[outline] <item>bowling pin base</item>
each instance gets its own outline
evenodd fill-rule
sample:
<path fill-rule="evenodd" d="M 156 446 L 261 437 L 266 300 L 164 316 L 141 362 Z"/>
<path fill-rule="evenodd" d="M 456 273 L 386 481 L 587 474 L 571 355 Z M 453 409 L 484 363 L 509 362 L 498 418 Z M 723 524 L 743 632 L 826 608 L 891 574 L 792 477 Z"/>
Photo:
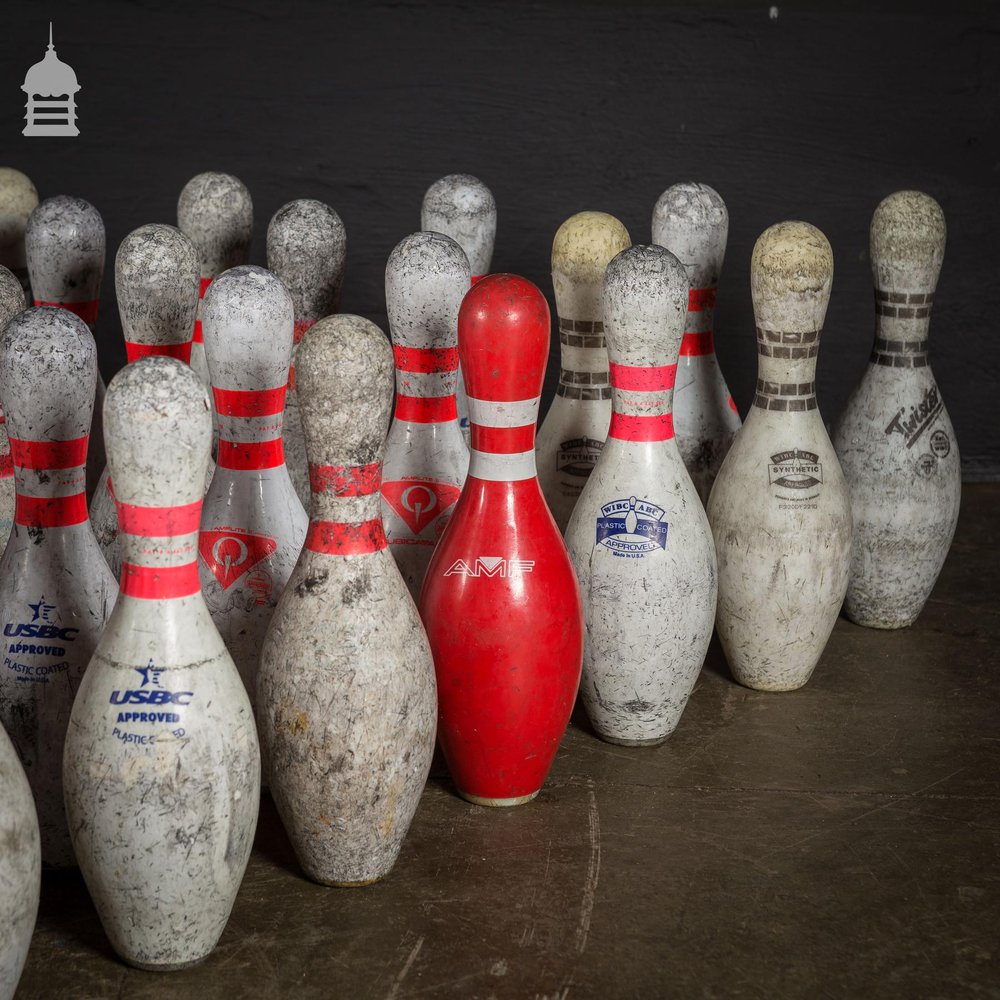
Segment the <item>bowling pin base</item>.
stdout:
<path fill-rule="evenodd" d="M 601 740 L 610 744 L 626 747 L 653 747 L 663 744 L 668 739 L 670 734 L 662 736 L 644 739 L 633 739 L 621 738 L 597 732 Z"/>
<path fill-rule="evenodd" d="M 207 954 L 200 957 L 186 961 L 174 963 L 153 963 L 137 961 L 126 956 L 121 956 L 124 962 L 132 967 L 143 971 L 158 972 L 168 972 L 179 971 L 197 966 L 204 962 L 208 956 Z"/>
<path fill-rule="evenodd" d="M 534 799 L 538 794 L 540 789 L 526 795 L 507 798 L 495 798 L 476 796 L 458 789 L 458 792 L 460 796 L 471 803 L 478 805 L 492 807 L 510 807 L 528 803 Z"/>
<path fill-rule="evenodd" d="M 325 886 L 335 888 L 358 888 L 372 885 L 382 880 L 383 876 L 376 876 L 375 878 L 353 881 L 337 881 L 313 878 L 313 880 Z"/>
<path fill-rule="evenodd" d="M 917 621 L 923 609 L 923 604 L 914 614 L 897 617 L 878 616 L 865 613 L 864 609 L 849 608 L 845 606 L 843 613 L 848 620 L 861 627 L 884 630 L 895 630 L 909 627 Z"/>

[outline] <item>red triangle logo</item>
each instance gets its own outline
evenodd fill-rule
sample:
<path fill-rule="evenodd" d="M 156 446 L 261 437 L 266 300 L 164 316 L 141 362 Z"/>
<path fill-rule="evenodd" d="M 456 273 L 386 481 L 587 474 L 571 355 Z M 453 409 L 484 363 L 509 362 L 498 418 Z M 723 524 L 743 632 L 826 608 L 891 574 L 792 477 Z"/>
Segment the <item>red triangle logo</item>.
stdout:
<path fill-rule="evenodd" d="M 223 589 L 227 589 L 258 563 L 276 550 L 278 542 L 272 537 L 256 535 L 233 529 L 225 530 L 201 531 L 199 538 L 199 552 L 206 565 L 218 580 Z"/>
<path fill-rule="evenodd" d="M 383 497 L 415 535 L 419 535 L 425 528 L 452 507 L 460 496 L 461 490 L 454 485 L 427 480 L 410 479 L 401 481 L 383 482 L 381 489 Z"/>

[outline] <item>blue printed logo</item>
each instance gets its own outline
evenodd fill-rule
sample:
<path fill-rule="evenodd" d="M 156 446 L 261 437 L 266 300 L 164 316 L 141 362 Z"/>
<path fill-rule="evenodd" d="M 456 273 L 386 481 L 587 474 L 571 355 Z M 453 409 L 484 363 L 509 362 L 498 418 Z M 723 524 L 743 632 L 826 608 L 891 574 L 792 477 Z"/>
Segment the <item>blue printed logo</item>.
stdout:
<path fill-rule="evenodd" d="M 647 553 L 666 548 L 668 523 L 662 520 L 665 514 L 664 509 L 647 500 L 641 500 L 633 496 L 627 499 L 615 500 L 603 506 L 596 522 L 596 542 L 611 550 L 615 555 L 626 558 L 643 558 Z"/>

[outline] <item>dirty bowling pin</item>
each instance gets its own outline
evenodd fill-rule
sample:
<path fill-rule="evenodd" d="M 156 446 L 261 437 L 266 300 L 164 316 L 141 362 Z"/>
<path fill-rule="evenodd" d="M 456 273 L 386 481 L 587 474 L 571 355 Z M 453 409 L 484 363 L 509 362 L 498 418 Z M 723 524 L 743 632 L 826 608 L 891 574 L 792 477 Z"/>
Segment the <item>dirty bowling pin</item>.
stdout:
<path fill-rule="evenodd" d="M 457 327 L 459 308 L 469 287 L 470 269 L 466 255 L 455 241 L 439 233 L 424 232 L 406 237 L 391 253 L 386 268 L 386 301 L 396 369 L 396 410 L 387 440 L 381 490 L 383 515 L 388 544 L 414 599 L 418 600 L 427 565 L 459 496 L 468 471 L 469 453 L 458 424 L 455 395 L 458 362 Z"/>
<path fill-rule="evenodd" d="M 83 322 L 67 310 L 32 307 L 9 322 L 0 343 L 0 393 L 12 450 L 16 496 L 15 523 L 0 564 L 0 623 L 4 638 L 4 661 L 0 671 L 0 720 L 19 753 L 36 799 L 44 862 L 58 867 L 74 863 L 62 800 L 62 752 L 70 711 L 80 680 L 98 642 L 116 595 L 116 584 L 99 549 L 88 518 L 84 488 L 87 445 L 97 372 L 95 340 Z"/>
<path fill-rule="evenodd" d="M 26 259 L 35 306 L 54 306 L 67 309 L 81 318 L 93 334 L 96 328 L 100 291 L 105 265 L 105 229 L 102 217 L 93 205 L 82 199 L 68 196 L 55 196 L 42 201 L 28 219 L 25 236 Z M 92 497 L 105 464 L 102 424 L 102 408 L 105 386 L 98 370 L 88 455 L 86 493 L 88 500 Z"/>
<path fill-rule="evenodd" d="M 508 807 L 532 800 L 541 788 L 568 723 L 579 684 L 583 636 L 582 608 L 574 571 L 561 536 L 541 493 L 535 469 L 534 432 L 549 343 L 549 309 L 542 293 L 525 278 L 498 273 L 482 280 L 466 295 L 459 316 L 459 352 L 468 381 L 472 450 L 467 483 L 427 569 L 420 604 L 438 675 L 440 744 L 460 795 L 477 804 Z"/>
<path fill-rule="evenodd" d="M 122 591 L 82 683 L 71 717 L 64 758 L 67 814 L 81 870 L 104 928 L 116 952 L 129 964 L 154 971 L 182 968 L 200 961 L 212 950 L 225 927 L 251 852 L 259 801 L 259 754 L 251 705 L 232 661 L 210 618 L 200 588 L 195 558 L 202 493 L 211 440 L 211 420 L 206 389 L 189 367 L 173 358 L 147 357 L 125 367 L 112 380 L 106 399 L 107 450 L 121 527 Z"/>
<path fill-rule="evenodd" d="M 253 227 L 253 206 L 249 191 L 238 178 L 225 173 L 205 172 L 192 177 L 183 188 L 178 200 L 177 212 L 178 228 L 194 242 L 200 261 L 200 294 L 203 298 L 213 279 L 224 270 L 248 263 Z M 190 365 L 207 386 L 211 386 L 203 339 L 202 308 L 199 304 L 198 316 L 194 324 Z"/>
<path fill-rule="evenodd" d="M 345 227 L 337 212 L 321 201 L 301 199 L 286 204 L 275 213 L 269 224 L 266 237 L 268 268 L 281 279 L 292 298 L 294 310 L 294 339 L 283 425 L 286 466 L 303 508 L 308 508 L 310 497 L 308 470 L 295 381 L 294 352 L 304 332 L 321 318 L 339 312 L 346 265 L 347 239 Z"/>
<path fill-rule="evenodd" d="M 379 498 L 381 463 L 392 395 L 392 351 L 380 329 L 358 316 L 342 315 L 322 319 L 305 334 L 297 354 L 297 375 L 313 492 L 309 531 L 303 551 L 275 612 L 263 646 L 258 686 L 258 716 L 270 766 L 272 794 L 306 876 L 325 885 L 364 885 L 383 877 L 393 867 L 426 781 L 433 750 L 437 709 L 433 663 L 423 626 L 385 541 Z"/>
<path fill-rule="evenodd" d="M 33 184 L 27 176 L 14 168 L 0 166 L 0 265 L 9 269 L 15 276 L 26 294 L 30 289 L 25 252 L 25 231 L 28 218 L 39 202 L 38 194 Z"/>
<path fill-rule="evenodd" d="M 189 362 L 191 347 L 191 332 L 199 300 L 198 257 L 193 244 L 183 233 L 168 224 L 149 224 L 136 229 L 124 239 L 117 252 L 115 264 L 116 292 L 128 363 L 150 355 L 162 355 Z M 98 542 L 116 580 L 120 574 L 119 528 L 113 494 L 113 485 L 106 466 L 90 506 L 90 517 Z"/>
<path fill-rule="evenodd" d="M 945 247 L 945 219 L 939 204 L 927 194 L 905 190 L 886 197 L 876 209 L 869 231 L 876 303 L 875 345 L 867 369 L 835 428 L 833 438 L 850 490 L 855 529 L 845 613 L 854 623 L 875 628 L 899 628 L 912 624 L 923 609 L 949 551 L 958 518 L 961 489 L 961 465 L 956 437 L 928 360 L 928 323 Z"/>
<path fill-rule="evenodd" d="M 489 272 L 493 255 L 497 222 L 497 209 L 493 193 L 480 179 L 468 174 L 451 174 L 437 180 L 425 191 L 421 212 L 421 230 L 445 234 L 455 240 L 467 255 L 471 269 L 471 281 L 473 285 Z M 469 443 L 469 421 L 463 373 L 459 367 L 456 397 L 459 424 L 468 446 Z"/>
<path fill-rule="evenodd" d="M 755 401 L 720 470 L 709 499 L 708 515 L 716 543 L 719 579 L 717 631 L 736 681 L 757 690 L 784 691 L 797 689 L 808 681 L 830 637 L 846 591 L 851 544 L 852 521 L 846 482 L 817 407 L 815 392 L 816 359 L 832 282 L 833 258 L 829 242 L 819 230 L 804 222 L 782 222 L 766 230 L 757 241 L 750 263 L 759 360 Z"/>
<path fill-rule="evenodd" d="M 15 489 L 9 440 L 2 411 L 0 409 L 0 543 L 5 545 L 12 529 L 15 509 Z M 7 323 L 27 307 L 24 292 L 20 283 L 12 272 L 0 264 L 0 335 L 2 335 Z"/>
<path fill-rule="evenodd" d="M 293 307 L 289 294 L 275 274 L 249 264 L 229 270 L 215 280 L 203 300 L 204 342 L 212 381 L 219 431 L 216 471 L 204 502 L 199 543 L 202 588 L 214 621 L 240 673 L 253 704 L 256 694 L 256 677 L 261 645 L 272 615 L 301 550 L 309 521 L 292 485 L 284 460 L 282 436 L 284 405 L 292 343 Z"/>
<path fill-rule="evenodd" d="M 661 246 L 635 246 L 619 254 L 608 266 L 604 280 L 603 311 L 614 403 L 608 439 L 571 516 L 565 539 L 580 582 L 586 625 L 581 697 L 597 735 L 611 743 L 635 746 L 660 743 L 675 730 L 700 671 L 714 628 L 717 587 L 715 548 L 707 517 L 675 442 L 671 410 L 672 393 L 687 312 L 689 283 L 685 267 Z"/>
<path fill-rule="evenodd" d="M 599 212 L 580 212 L 564 222 L 557 232 L 552 247 L 552 277 L 557 309 L 560 345 L 560 372 L 556 395 L 539 430 L 536 453 L 540 484 L 547 503 L 560 530 L 564 533 L 574 506 L 595 465 L 606 437 L 612 410 L 601 287 L 607 264 L 631 243 L 626 227 L 612 216 Z"/>
<path fill-rule="evenodd" d="M 728 238 L 728 212 L 722 197 L 708 185 L 697 183 L 679 183 L 666 190 L 653 209 L 652 242 L 671 251 L 686 268 L 690 286 L 685 334 L 681 344 L 674 398 L 674 420 L 675 440 L 703 504 L 707 501 L 714 479 L 742 423 L 720 368 L 715 351 L 713 329 L 716 292 Z"/>

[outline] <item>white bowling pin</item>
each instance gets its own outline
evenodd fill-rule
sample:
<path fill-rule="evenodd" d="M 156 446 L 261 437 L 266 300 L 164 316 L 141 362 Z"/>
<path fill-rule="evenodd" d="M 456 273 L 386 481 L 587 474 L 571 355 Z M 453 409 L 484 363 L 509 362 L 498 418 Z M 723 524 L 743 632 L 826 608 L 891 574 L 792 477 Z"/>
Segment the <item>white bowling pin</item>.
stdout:
<path fill-rule="evenodd" d="M 455 393 L 458 363 L 457 319 L 462 300 L 469 287 L 470 267 L 464 252 L 455 241 L 441 234 L 427 232 L 410 235 L 394 248 L 386 266 L 386 301 L 396 369 L 396 410 L 387 440 L 382 479 L 382 512 L 388 544 L 415 601 L 419 598 L 426 567 L 461 492 L 468 471 L 469 453 L 457 422 Z"/>
<path fill-rule="evenodd" d="M 286 204 L 272 217 L 267 230 L 267 268 L 279 277 L 292 297 L 294 309 L 294 346 L 298 344 L 304 332 L 319 319 L 339 312 L 346 265 L 347 239 L 344 224 L 335 210 L 321 201 L 301 199 Z M 297 494 L 304 508 L 308 506 L 310 495 L 307 463 L 295 383 L 293 348 L 283 426 L 286 464 Z"/>
<path fill-rule="evenodd" d="M 49 865 L 66 866 L 75 864 L 62 802 L 62 752 L 70 711 L 80 680 L 98 642 L 118 588 L 97 545 L 89 520 L 84 489 L 87 445 L 97 372 L 95 339 L 80 319 L 63 309 L 30 308 L 10 321 L 0 342 L 0 393 L 12 450 L 16 496 L 14 526 L 0 563 L 0 624 L 4 635 L 3 663 L 0 669 L 0 720 L 19 753 L 36 799 L 44 860 Z"/>
<path fill-rule="evenodd" d="M 471 269 L 471 280 L 473 284 L 489 273 L 494 249 L 497 221 L 496 202 L 490 189 L 479 179 L 469 174 L 451 174 L 437 180 L 425 191 L 421 212 L 421 230 L 445 234 L 455 240 L 467 255 Z M 459 367 L 456 397 L 459 424 L 468 447 L 470 434 L 467 397 L 462 373 Z"/>
<path fill-rule="evenodd" d="M 25 252 L 25 231 L 28 218 L 39 202 L 38 194 L 33 184 L 27 176 L 14 168 L 0 166 L 0 265 L 12 270 L 26 294 L 30 289 Z"/>
<path fill-rule="evenodd" d="M 192 328 L 199 301 L 198 257 L 192 242 L 176 228 L 162 224 L 148 224 L 130 233 L 120 245 L 115 262 L 116 292 L 128 363 L 149 355 L 175 357 L 186 362 L 190 360 Z M 90 506 L 91 522 L 100 547 L 116 579 L 120 576 L 119 528 L 113 494 L 113 484 L 105 467 Z"/>
<path fill-rule="evenodd" d="M 564 222 L 557 232 L 552 247 L 552 277 L 558 316 L 560 348 L 560 374 L 556 395 L 539 430 L 536 446 L 538 477 L 546 500 L 561 532 L 565 531 L 575 505 L 597 461 L 606 437 L 612 409 L 602 299 L 602 282 L 607 264 L 631 243 L 626 227 L 614 217 L 600 212 L 580 212 Z"/>
<path fill-rule="evenodd" d="M 307 877 L 327 885 L 365 885 L 386 875 L 395 862 L 426 781 L 434 744 L 437 708 L 434 668 L 424 628 L 385 541 L 379 498 L 381 463 L 392 394 L 392 351 L 379 328 L 357 316 L 341 315 L 321 320 L 305 334 L 297 353 L 297 374 L 312 486 L 311 521 L 304 549 L 280 601 L 263 646 L 258 691 L 258 716 L 270 766 L 272 795 Z"/>
<path fill-rule="evenodd" d="M 93 335 L 97 323 L 100 293 L 105 264 L 105 229 L 102 217 L 93 205 L 82 199 L 68 196 L 56 196 L 43 201 L 32 211 L 26 226 L 25 239 L 26 259 L 35 306 L 54 306 L 67 309 L 82 318 Z M 102 408 L 105 386 L 98 370 L 87 460 L 86 496 L 92 497 L 105 464 L 102 424 Z"/>
<path fill-rule="evenodd" d="M 15 491 L 12 461 L 8 436 L 2 409 L 0 409 L 0 544 L 6 545 L 13 525 L 15 505 Z M 20 283 L 12 272 L 0 264 L 0 335 L 2 335 L 7 323 L 27 307 L 24 292 Z"/>
<path fill-rule="evenodd" d="M 847 485 L 817 406 L 815 391 L 816 360 L 832 282 L 833 254 L 827 239 L 818 229 L 804 222 L 782 222 L 767 229 L 756 242 L 750 263 L 759 360 L 755 401 L 720 470 L 709 499 L 708 514 L 716 544 L 719 580 L 716 627 L 736 681 L 758 690 L 785 691 L 804 686 L 819 661 L 839 613 L 847 585 L 852 526 Z"/>
<path fill-rule="evenodd" d="M 230 269 L 215 280 L 203 300 L 204 340 L 218 417 L 219 437 L 216 471 L 204 502 L 199 543 L 202 588 L 214 621 L 240 673 L 252 703 L 255 699 L 257 666 L 265 632 L 303 544 L 309 521 L 289 478 L 283 455 L 282 425 L 292 341 L 293 309 L 290 295 L 276 276 L 262 268 L 248 265 Z"/>
<path fill-rule="evenodd" d="M 32 792 L 16 752 L 4 729 L 0 725 L 0 802 L 4 803 L 0 815 L 0 1000 L 10 1000 L 14 996 L 29 949 L 38 909 L 41 874 L 41 858 L 38 822 Z"/>
<path fill-rule="evenodd" d="M 737 409 L 724 378 L 715 353 L 713 328 L 716 292 L 728 238 L 728 212 L 721 196 L 708 185 L 697 183 L 679 183 L 664 191 L 653 210 L 652 241 L 671 251 L 685 266 L 690 284 L 687 321 L 680 351 L 674 399 L 674 426 L 677 445 L 702 501 L 706 504 L 714 480 L 741 424 Z"/>
<path fill-rule="evenodd" d="M 580 585 L 586 626 L 581 697 L 597 734 L 609 742 L 634 746 L 660 743 L 675 730 L 700 671 L 713 632 L 717 588 L 715 549 L 708 521 L 674 438 L 671 401 L 688 304 L 688 277 L 680 261 L 660 246 L 635 246 L 617 255 L 606 270 L 602 303 L 614 404 L 608 439 L 578 501 L 565 534 Z"/>
<path fill-rule="evenodd" d="M 875 211 L 869 232 L 876 304 L 875 344 L 867 369 L 834 430 L 833 440 L 849 485 L 855 529 L 845 613 L 857 624 L 879 628 L 899 628 L 912 624 L 923 609 L 949 551 L 958 518 L 961 489 L 961 463 L 955 434 L 928 360 L 928 323 L 944 253 L 946 220 L 936 200 L 920 192 L 902 191 L 885 198 Z"/>
<path fill-rule="evenodd" d="M 248 263 L 253 227 L 253 206 L 250 192 L 239 179 L 226 173 L 204 172 L 190 179 L 182 190 L 178 200 L 177 213 L 178 227 L 194 243 L 200 259 L 200 294 L 202 299 L 213 279 L 225 270 Z M 198 316 L 194 324 L 190 365 L 207 386 L 211 386 L 203 339 L 202 308 L 199 304 Z"/>
<path fill-rule="evenodd" d="M 250 855 L 259 805 L 259 755 L 252 709 L 233 662 L 211 620 L 200 590 L 196 559 L 199 518 L 212 430 L 207 391 L 191 369 L 176 359 L 153 356 L 126 366 L 111 381 L 106 402 L 107 450 L 121 527 L 122 589 L 74 704 L 64 756 L 66 807 L 79 864 L 103 926 L 117 954 L 136 967 L 155 970 L 182 968 L 200 961 L 212 950 L 225 927 Z"/>

